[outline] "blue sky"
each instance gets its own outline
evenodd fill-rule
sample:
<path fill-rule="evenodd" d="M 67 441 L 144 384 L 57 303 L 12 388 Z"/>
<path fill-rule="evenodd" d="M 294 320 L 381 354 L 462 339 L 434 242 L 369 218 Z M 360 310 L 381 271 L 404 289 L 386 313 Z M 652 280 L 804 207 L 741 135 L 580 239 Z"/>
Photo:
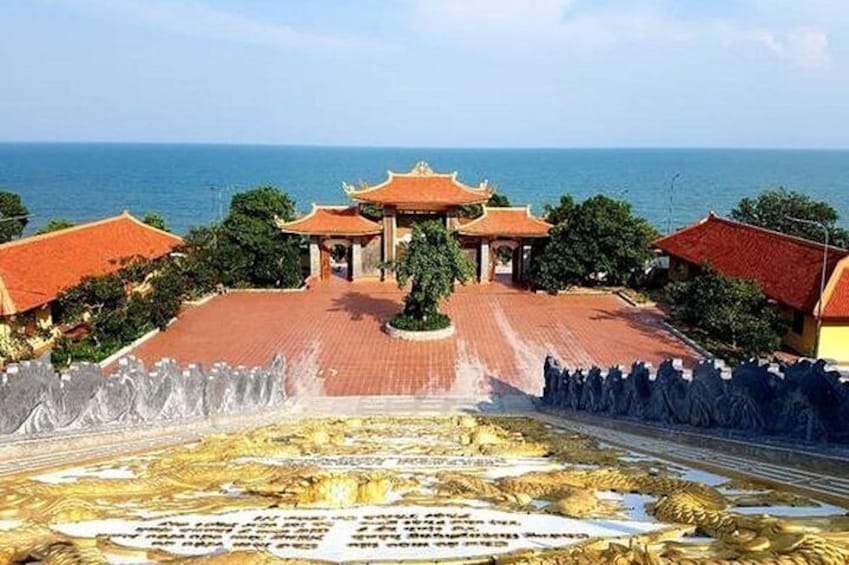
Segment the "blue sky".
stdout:
<path fill-rule="evenodd" d="M 607 147 L 612 146 L 849 147 L 849 0 L 241 0 L 0 0 L 0 140 L 46 141 L 165 141 L 404 146 Z"/>

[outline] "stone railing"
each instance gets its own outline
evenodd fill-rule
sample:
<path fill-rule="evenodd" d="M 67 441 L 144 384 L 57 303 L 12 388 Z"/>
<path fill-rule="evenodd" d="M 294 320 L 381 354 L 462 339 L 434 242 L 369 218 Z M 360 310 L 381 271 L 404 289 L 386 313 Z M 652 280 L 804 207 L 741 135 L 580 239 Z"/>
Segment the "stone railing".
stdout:
<path fill-rule="evenodd" d="M 773 434 L 804 441 L 826 441 L 849 443 L 849 380 L 831 369 L 822 361 L 801 360 L 793 364 L 773 364 L 745 363 L 730 369 L 718 361 L 705 361 L 686 371 L 679 360 L 666 360 L 654 371 L 649 363 L 636 363 L 628 370 L 621 366 L 605 370 L 597 368 L 571 370 L 562 368 L 558 360 L 548 356 L 545 362 L 543 404 L 551 407 L 617 417 L 623 417 L 656 423 L 732 430 L 763 434 Z"/>
<path fill-rule="evenodd" d="M 86 363 L 75 365 L 59 375 L 48 362 L 33 361 L 10 365 L 0 375 L 0 434 L 37 434 L 71 430 L 86 430 L 112 424 L 134 424 L 158 421 L 176 421 L 267 409 L 280 405 L 286 398 L 284 383 L 286 365 L 283 357 L 277 356 L 268 366 L 254 368 L 234 367 L 224 364 L 215 364 L 206 372 L 198 364 L 180 368 L 174 360 L 164 359 L 157 363 L 148 371 L 139 360 L 129 356 L 121 359 L 114 373 L 105 376 L 96 364 Z"/>

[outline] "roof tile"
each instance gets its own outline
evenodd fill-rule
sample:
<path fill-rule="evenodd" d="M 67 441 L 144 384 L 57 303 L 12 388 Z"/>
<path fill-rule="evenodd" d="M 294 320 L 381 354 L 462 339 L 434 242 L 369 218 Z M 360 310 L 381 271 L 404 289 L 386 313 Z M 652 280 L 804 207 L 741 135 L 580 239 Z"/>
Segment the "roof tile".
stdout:
<path fill-rule="evenodd" d="M 824 246 L 818 243 L 719 217 L 712 214 L 700 222 L 657 240 L 654 246 L 665 252 L 694 264 L 709 263 L 725 275 L 757 281 L 768 297 L 788 306 L 807 312 L 812 313 L 819 298 Z M 849 255 L 846 250 L 830 247 L 826 275 L 830 276 L 839 260 Z"/>
<path fill-rule="evenodd" d="M 125 212 L 118 216 L 49 233 L 25 238 L 0 245 L 0 316 L 26 311 L 51 301 L 63 290 L 73 286 L 86 276 L 105 275 L 119 270 L 127 259 L 134 257 L 155 258 L 165 255 L 182 242 L 180 237 L 149 226 Z"/>

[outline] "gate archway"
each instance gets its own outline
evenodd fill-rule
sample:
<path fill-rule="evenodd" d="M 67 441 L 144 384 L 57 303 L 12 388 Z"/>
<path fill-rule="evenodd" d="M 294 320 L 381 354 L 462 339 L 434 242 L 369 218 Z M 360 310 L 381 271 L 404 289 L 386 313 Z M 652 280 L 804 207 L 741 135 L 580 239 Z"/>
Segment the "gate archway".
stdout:
<path fill-rule="evenodd" d="M 331 237 L 321 238 L 319 245 L 320 255 L 320 280 L 329 280 L 333 275 L 332 255 L 335 248 L 340 247 L 344 249 L 344 255 L 346 259 L 346 272 L 344 278 L 349 281 L 353 280 L 352 250 L 353 244 L 352 240 L 345 238 Z"/>

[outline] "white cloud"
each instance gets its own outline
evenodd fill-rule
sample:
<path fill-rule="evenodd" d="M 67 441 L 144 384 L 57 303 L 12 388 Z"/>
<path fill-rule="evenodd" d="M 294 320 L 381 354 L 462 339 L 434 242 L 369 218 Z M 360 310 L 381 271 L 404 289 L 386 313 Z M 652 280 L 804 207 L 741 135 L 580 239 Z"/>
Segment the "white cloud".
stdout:
<path fill-rule="evenodd" d="M 419 0 L 417 4 L 419 31 L 425 35 L 462 37 L 466 41 L 480 40 L 490 45 L 510 39 L 509 49 L 524 47 L 532 49 L 547 45 L 554 47 L 596 48 L 629 43 L 664 43 L 675 44 L 698 43 L 716 46 L 757 47 L 796 66 L 808 69 L 825 69 L 831 65 L 828 33 L 815 27 L 754 25 L 750 23 L 725 19 L 675 16 L 652 2 L 620 4 L 606 7 L 601 3 L 580 6 L 577 0 L 526 0 L 519 2 L 508 0 Z"/>
<path fill-rule="evenodd" d="M 338 34 L 307 32 L 285 25 L 265 21 L 247 16 L 234 11 L 220 9 L 197 0 L 71 0 L 72 4 L 82 9 L 115 12 L 136 22 L 174 34 L 284 49 L 304 49 L 317 48 L 336 49 L 340 48 L 385 49 L 387 45 L 373 40 Z"/>

